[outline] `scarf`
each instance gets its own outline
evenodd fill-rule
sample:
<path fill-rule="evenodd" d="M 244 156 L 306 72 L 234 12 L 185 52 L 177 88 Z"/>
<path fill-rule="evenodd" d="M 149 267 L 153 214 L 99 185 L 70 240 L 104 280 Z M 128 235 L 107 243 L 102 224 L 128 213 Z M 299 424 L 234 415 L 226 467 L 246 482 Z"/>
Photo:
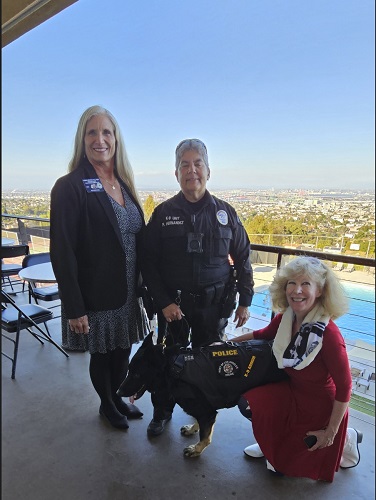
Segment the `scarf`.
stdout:
<path fill-rule="evenodd" d="M 275 338 L 273 344 L 273 351 L 276 358 L 279 368 L 291 367 L 298 370 L 303 369 L 311 363 L 322 348 L 323 333 L 330 319 L 321 304 L 317 304 L 305 317 L 299 331 L 291 338 L 292 325 L 294 320 L 294 313 L 290 306 L 284 313 Z"/>

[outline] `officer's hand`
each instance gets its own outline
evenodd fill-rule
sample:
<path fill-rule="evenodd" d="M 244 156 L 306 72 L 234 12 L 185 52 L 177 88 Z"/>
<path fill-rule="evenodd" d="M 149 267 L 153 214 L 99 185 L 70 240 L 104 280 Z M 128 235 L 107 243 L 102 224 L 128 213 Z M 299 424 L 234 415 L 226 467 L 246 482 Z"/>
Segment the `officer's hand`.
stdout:
<path fill-rule="evenodd" d="M 167 322 L 181 320 L 184 315 L 178 305 L 174 303 L 169 304 L 166 308 L 162 309 L 163 314 Z"/>
<path fill-rule="evenodd" d="M 237 322 L 236 328 L 238 328 L 244 325 L 249 318 L 250 314 L 248 310 L 248 307 L 244 306 L 238 306 L 235 313 L 234 322 L 235 323 Z"/>

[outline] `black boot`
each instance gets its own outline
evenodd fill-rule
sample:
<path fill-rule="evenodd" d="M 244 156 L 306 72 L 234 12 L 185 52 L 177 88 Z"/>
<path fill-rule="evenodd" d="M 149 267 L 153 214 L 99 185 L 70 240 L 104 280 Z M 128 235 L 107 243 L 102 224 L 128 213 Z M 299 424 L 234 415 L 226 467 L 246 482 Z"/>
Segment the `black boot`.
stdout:
<path fill-rule="evenodd" d="M 158 436 L 163 433 L 164 430 L 167 423 L 172 417 L 170 416 L 165 419 L 157 420 L 152 419 L 149 424 L 147 430 L 147 434 L 149 437 L 153 437 Z"/>
<path fill-rule="evenodd" d="M 100 415 L 106 418 L 113 427 L 124 430 L 128 429 L 129 425 L 126 417 L 118 411 L 112 399 L 111 388 L 111 371 L 110 367 L 111 357 L 110 353 L 100 354 L 102 353 L 91 354 L 89 370 L 91 379 L 94 387 L 101 401 L 101 404 L 99 410 Z"/>
<path fill-rule="evenodd" d="M 130 419 L 137 419 L 142 418 L 143 414 L 135 405 L 126 403 L 116 393 L 122 382 L 125 378 L 128 372 L 129 358 L 131 349 L 124 349 L 118 348 L 111 352 L 111 390 L 112 400 L 120 413 Z"/>

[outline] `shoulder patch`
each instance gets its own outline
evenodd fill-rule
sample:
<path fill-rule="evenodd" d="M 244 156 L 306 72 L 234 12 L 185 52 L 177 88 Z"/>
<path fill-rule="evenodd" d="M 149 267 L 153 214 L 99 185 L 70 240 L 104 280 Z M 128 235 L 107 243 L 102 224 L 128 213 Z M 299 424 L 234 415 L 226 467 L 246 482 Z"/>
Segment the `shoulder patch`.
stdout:
<path fill-rule="evenodd" d="M 218 220 L 220 224 L 225 225 L 229 224 L 228 223 L 228 215 L 226 211 L 224 210 L 219 210 L 216 215 L 217 219 Z"/>

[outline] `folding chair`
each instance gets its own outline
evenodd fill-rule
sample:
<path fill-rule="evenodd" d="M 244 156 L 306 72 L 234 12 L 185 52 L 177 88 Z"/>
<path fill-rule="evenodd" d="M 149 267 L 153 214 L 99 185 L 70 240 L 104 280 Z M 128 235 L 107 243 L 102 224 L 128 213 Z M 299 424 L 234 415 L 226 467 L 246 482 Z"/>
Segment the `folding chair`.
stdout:
<path fill-rule="evenodd" d="M 32 296 L 37 304 L 38 303 L 38 299 L 44 301 L 52 301 L 59 300 L 58 286 L 56 285 L 41 287 L 36 287 L 35 284 L 37 282 L 28 282 L 29 288 L 29 302 L 31 303 Z M 46 252 L 47 253 L 30 254 L 25 257 L 22 262 L 22 268 L 24 268 L 43 263 L 50 262 L 50 253 Z"/>
<path fill-rule="evenodd" d="M 15 276 L 22 269 L 22 265 L 13 263 L 8 263 L 10 264 L 3 263 L 3 259 L 10 258 L 23 257 L 29 254 L 29 245 L 7 245 L 5 246 L 1 246 L 1 261 L 2 266 L 1 270 L 2 274 L 2 282 L 5 286 L 10 286 L 13 292 L 14 291 L 13 284 L 15 282 L 21 282 L 21 280 L 15 280 L 12 284 L 11 276 Z M 8 281 L 9 284 L 5 285 L 5 279 L 9 280 Z M 23 292 L 24 290 L 24 282 L 23 284 Z"/>
<path fill-rule="evenodd" d="M 31 304 L 17 305 L 10 295 L 2 290 L 1 295 L 2 310 L 1 323 L 2 329 L 8 333 L 15 333 L 15 339 L 2 332 L 2 336 L 10 341 L 14 344 L 13 357 L 2 351 L 3 355 L 12 361 L 12 369 L 11 378 L 15 379 L 16 366 L 17 362 L 20 334 L 21 330 L 26 330 L 43 345 L 43 340 L 47 341 L 52 344 L 67 357 L 70 356 L 55 341 L 37 325 L 43 323 L 53 318 L 53 314 L 51 310 L 35 304 Z M 31 331 L 32 327 L 36 328 L 38 333 Z"/>
<path fill-rule="evenodd" d="M 60 299 L 57 285 L 53 285 L 41 287 L 37 287 L 36 284 L 38 282 L 28 281 L 29 303 L 31 303 L 31 299 L 32 297 L 37 305 L 39 300 L 47 302 L 55 301 Z M 22 264 L 22 269 L 35 265 L 50 262 L 50 255 L 49 251 L 44 253 L 30 254 L 24 257 Z M 60 307 L 60 304 L 51 307 L 50 309 L 57 307 Z M 47 325 L 45 325 L 48 333 L 49 331 Z M 61 317 L 60 316 L 53 316 L 56 318 Z"/>

